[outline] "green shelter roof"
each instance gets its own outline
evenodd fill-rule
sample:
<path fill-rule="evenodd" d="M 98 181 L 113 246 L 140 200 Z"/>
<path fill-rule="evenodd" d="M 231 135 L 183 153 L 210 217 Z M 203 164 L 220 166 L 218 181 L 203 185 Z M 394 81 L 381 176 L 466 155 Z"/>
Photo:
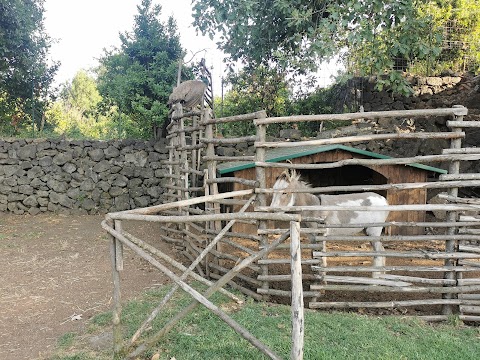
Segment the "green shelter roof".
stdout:
<path fill-rule="evenodd" d="M 392 157 L 343 145 L 335 144 L 337 145 L 317 146 L 309 146 L 285 148 L 266 149 L 266 162 L 278 162 L 293 159 L 318 153 L 336 150 L 342 150 L 357 154 L 363 155 L 368 157 L 380 159 L 390 159 Z M 221 175 L 230 173 L 241 170 L 255 167 L 255 163 L 246 161 L 234 161 L 218 164 L 217 169 Z M 420 164 L 409 164 L 409 166 L 424 170 L 444 174 L 448 172 L 442 169 Z"/>

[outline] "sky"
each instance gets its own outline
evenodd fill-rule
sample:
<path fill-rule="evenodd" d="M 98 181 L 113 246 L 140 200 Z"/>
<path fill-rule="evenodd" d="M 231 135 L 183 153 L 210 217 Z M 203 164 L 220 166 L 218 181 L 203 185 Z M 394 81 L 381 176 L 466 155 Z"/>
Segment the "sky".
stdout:
<path fill-rule="evenodd" d="M 134 17 L 137 13 L 137 6 L 141 4 L 141 0 L 45 0 L 45 22 L 46 32 L 57 41 L 52 47 L 50 53 L 52 59 L 62 62 L 54 83 L 58 85 L 71 80 L 80 69 L 87 70 L 98 65 L 97 59 L 104 54 L 103 49 L 109 49 L 120 46 L 119 34 L 133 29 Z M 197 33 L 191 24 L 193 20 L 191 13 L 191 0 L 154 0 L 154 3 L 162 6 L 161 21 L 166 22 L 169 16 L 173 16 L 177 23 L 183 48 L 187 50 L 186 60 L 190 59 L 192 55 L 200 51 L 194 60 L 205 57 L 207 66 L 212 72 L 214 96 L 219 96 L 222 77 L 226 68 L 223 62 L 225 55 L 217 49 L 214 41 Z M 317 73 L 317 85 L 326 86 L 332 83 L 331 75 L 339 69 L 332 63 L 323 66 Z"/>
<path fill-rule="evenodd" d="M 98 65 L 97 59 L 104 54 L 103 48 L 109 49 L 120 46 L 119 33 L 132 31 L 134 21 L 134 17 L 137 13 L 137 6 L 141 4 L 141 0 L 45 0 L 45 23 L 46 31 L 53 39 L 57 39 L 57 43 L 52 46 L 50 53 L 52 59 L 61 62 L 55 81 L 57 85 L 71 80 L 80 69 L 88 69 Z M 197 35 L 192 25 L 191 6 L 191 0 L 155 0 L 154 3 L 162 6 L 161 20 L 165 23 L 171 14 L 175 19 L 179 30 L 182 45 L 187 51 L 186 60 L 190 59 L 192 54 L 200 50 L 207 49 L 197 54 L 196 61 L 205 56 L 207 65 L 212 71 L 214 91 L 218 94 L 222 74 L 225 67 L 222 62 L 224 55 L 216 47 L 215 43 L 208 38 Z"/>

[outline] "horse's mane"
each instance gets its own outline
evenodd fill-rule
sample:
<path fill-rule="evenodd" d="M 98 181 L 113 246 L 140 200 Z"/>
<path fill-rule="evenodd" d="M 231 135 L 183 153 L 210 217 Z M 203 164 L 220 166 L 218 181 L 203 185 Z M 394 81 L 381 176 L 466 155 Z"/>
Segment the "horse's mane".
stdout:
<path fill-rule="evenodd" d="M 311 184 L 305 181 L 301 180 L 300 181 L 301 175 L 297 173 L 295 169 L 286 169 L 282 174 L 285 178 L 285 179 L 289 184 L 289 186 L 293 186 L 293 184 L 296 184 L 296 186 L 311 188 L 312 186 Z"/>

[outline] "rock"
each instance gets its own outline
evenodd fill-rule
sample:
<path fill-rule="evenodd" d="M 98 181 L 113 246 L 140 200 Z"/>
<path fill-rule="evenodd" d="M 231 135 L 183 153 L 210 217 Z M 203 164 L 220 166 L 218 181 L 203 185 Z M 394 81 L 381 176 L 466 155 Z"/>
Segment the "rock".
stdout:
<path fill-rule="evenodd" d="M 295 140 L 300 140 L 302 135 L 301 131 L 297 129 L 284 129 L 280 130 L 280 138 Z"/>
<path fill-rule="evenodd" d="M 23 200 L 23 204 L 26 206 L 31 207 L 36 207 L 38 204 L 37 198 L 33 195 L 31 195 L 29 196 Z"/>
<path fill-rule="evenodd" d="M 65 164 L 73 159 L 71 153 L 59 153 L 53 157 L 53 163 L 60 166 Z"/>
<path fill-rule="evenodd" d="M 27 160 L 34 159 L 36 155 L 37 149 L 36 145 L 32 145 L 26 145 L 20 148 L 16 151 L 17 157 L 21 160 Z"/>
<path fill-rule="evenodd" d="M 439 198 L 441 194 L 446 195 L 448 194 L 444 192 L 442 193 L 440 193 L 435 196 L 428 201 L 429 204 L 447 204 L 448 202 L 447 200 Z M 446 216 L 447 212 L 444 210 L 434 210 L 433 213 L 435 217 L 439 220 L 446 220 Z"/>
<path fill-rule="evenodd" d="M 105 155 L 103 150 L 101 149 L 94 149 L 90 151 L 89 150 L 88 154 L 93 161 L 98 162 L 103 159 L 104 159 Z"/>

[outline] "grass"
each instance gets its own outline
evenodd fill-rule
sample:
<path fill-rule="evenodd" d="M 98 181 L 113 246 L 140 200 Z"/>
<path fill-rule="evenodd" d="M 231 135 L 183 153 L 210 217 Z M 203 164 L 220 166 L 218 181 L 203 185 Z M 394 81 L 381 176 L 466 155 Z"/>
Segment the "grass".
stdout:
<path fill-rule="evenodd" d="M 430 325 L 421 321 L 396 317 L 376 317 L 347 313 L 330 313 L 305 310 L 305 359 L 440 359 L 477 359 L 480 352 L 480 332 L 478 328 L 452 324 L 440 325 Z M 154 354 L 159 354 L 161 359 L 193 360 L 206 359 L 212 360 L 235 359 L 266 359 L 263 355 L 213 314 L 202 307 L 197 307 L 196 311 L 187 317 L 140 359 L 151 359 Z M 226 311 L 232 317 L 283 358 L 288 359 L 290 354 L 290 308 L 286 306 L 248 301 L 240 307 L 221 296 L 213 296 L 213 302 Z M 58 351 L 51 360 L 73 360 L 110 359 L 112 355 L 108 348 L 102 352 L 91 349 L 88 339 L 97 334 L 111 332 L 111 313 L 107 312 L 92 318 L 86 334 L 77 334 L 67 333 L 59 341 Z M 126 340 L 132 335 L 149 312 L 161 299 L 168 289 L 147 292 L 143 297 L 124 305 L 122 319 Z M 177 293 L 160 317 L 153 325 L 150 334 L 159 329 L 177 311 L 189 303 L 189 298 L 182 293 Z"/>

